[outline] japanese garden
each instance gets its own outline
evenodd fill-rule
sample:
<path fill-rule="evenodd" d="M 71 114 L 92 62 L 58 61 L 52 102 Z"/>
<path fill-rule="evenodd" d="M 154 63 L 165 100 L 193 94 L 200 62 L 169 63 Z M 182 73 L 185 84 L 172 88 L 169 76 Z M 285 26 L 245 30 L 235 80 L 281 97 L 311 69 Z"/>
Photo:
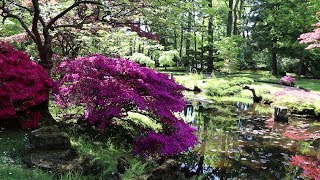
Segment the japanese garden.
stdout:
<path fill-rule="evenodd" d="M 105 179 L 120 180 L 163 180 L 276 179 L 301 179 L 320 180 L 320 0 L 314 0 L 104 0 L 0 0 L 0 180 L 24 179 L 69 180 Z"/>

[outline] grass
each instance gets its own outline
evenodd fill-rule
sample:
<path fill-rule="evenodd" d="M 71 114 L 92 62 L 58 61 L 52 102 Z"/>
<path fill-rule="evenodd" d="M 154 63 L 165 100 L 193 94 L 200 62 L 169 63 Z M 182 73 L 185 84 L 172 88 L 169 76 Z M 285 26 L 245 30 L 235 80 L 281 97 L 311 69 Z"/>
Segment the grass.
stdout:
<path fill-rule="evenodd" d="M 26 142 L 26 131 L 18 130 L 19 129 L 11 130 L 5 130 L 0 131 L 0 179 L 3 180 L 29 179 L 49 180 L 54 179 L 53 175 L 34 168 L 26 168 L 22 162 L 22 152 L 25 146 Z"/>
<path fill-rule="evenodd" d="M 314 102 L 306 101 L 302 103 L 297 94 L 285 95 L 280 98 L 276 98 L 271 95 L 284 89 L 283 86 L 278 84 L 279 78 L 271 75 L 266 71 L 244 71 L 242 72 L 238 72 L 231 74 L 217 74 L 211 78 L 205 78 L 203 75 L 191 74 L 175 77 L 177 82 L 191 89 L 196 86 L 203 90 L 200 94 L 195 95 L 191 92 L 184 93 L 188 99 L 197 98 L 208 99 L 222 104 L 238 102 L 248 103 L 252 103 L 252 92 L 248 90 L 244 90 L 240 87 L 249 84 L 251 88 L 255 89 L 257 96 L 262 96 L 263 102 L 287 106 L 295 113 L 309 113 L 314 110 L 314 114 L 319 115 L 320 113 L 320 101 Z M 320 94 L 320 80 L 303 78 L 296 81 L 296 86 L 302 87 L 312 91 L 310 92 Z M 255 80 L 252 84 L 247 79 Z M 260 109 L 262 111 L 266 110 Z M 240 86 L 238 82 L 240 82 Z"/>
<path fill-rule="evenodd" d="M 97 179 L 105 179 L 105 177 L 110 177 L 117 173 L 118 158 L 124 158 L 127 163 L 127 170 L 121 179 L 136 179 L 144 174 L 146 174 L 157 165 L 152 161 L 146 161 L 137 157 L 132 156 L 131 151 L 128 144 L 123 141 L 122 143 L 112 138 L 101 138 L 102 136 L 91 134 L 90 135 L 83 131 L 82 133 L 75 127 L 69 126 L 67 131 L 71 139 L 72 144 L 77 150 L 82 157 L 86 157 L 90 156 L 93 161 L 88 163 L 98 162 L 102 165 L 103 169 L 100 174 L 94 176 L 92 175 L 84 176 L 79 172 L 71 172 L 61 175 L 55 173 L 51 173 L 34 168 L 27 168 L 22 162 L 22 153 L 27 141 L 26 131 L 18 130 L 20 129 L 4 130 L 0 131 L 0 179 L 3 180 L 28 179 L 47 180 L 54 180 L 58 179 L 65 180 L 74 180 Z M 98 131 L 97 134 L 101 134 Z"/>
<path fill-rule="evenodd" d="M 309 79 L 301 78 L 303 79 L 298 79 L 296 82 L 296 86 L 302 87 L 306 89 L 320 93 L 320 80 L 316 79 Z"/>

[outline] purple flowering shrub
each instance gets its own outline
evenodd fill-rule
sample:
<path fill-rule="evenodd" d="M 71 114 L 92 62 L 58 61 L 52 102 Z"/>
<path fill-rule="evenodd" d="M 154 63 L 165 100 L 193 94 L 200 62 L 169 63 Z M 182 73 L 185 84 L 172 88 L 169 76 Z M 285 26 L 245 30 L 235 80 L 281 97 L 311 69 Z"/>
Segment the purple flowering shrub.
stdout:
<path fill-rule="evenodd" d="M 127 116 L 127 112 L 138 112 L 153 118 L 162 125 L 162 131 L 157 133 L 151 129 L 141 128 L 141 132 L 132 145 L 133 149 L 133 154 L 139 154 L 144 156 L 156 154 L 165 155 L 172 155 L 183 151 L 197 143 L 197 137 L 194 135 L 195 129 L 176 117 L 173 113 L 182 111 L 185 105 L 182 93 L 186 88 L 177 84 L 165 74 L 159 73 L 151 69 L 145 67 L 141 67 L 136 63 L 128 60 L 108 58 L 102 55 L 92 55 L 92 56 L 70 59 L 62 62 L 56 69 L 57 73 L 62 74 L 59 83 L 59 88 L 56 97 L 57 104 L 64 106 L 69 106 L 76 105 L 85 108 L 84 117 L 89 124 L 98 126 L 100 129 L 104 129 L 108 126 L 115 126 L 114 118 L 123 118 Z"/>
<path fill-rule="evenodd" d="M 285 76 L 280 79 L 280 84 L 288 86 L 294 86 L 295 84 L 295 78 L 290 76 Z"/>

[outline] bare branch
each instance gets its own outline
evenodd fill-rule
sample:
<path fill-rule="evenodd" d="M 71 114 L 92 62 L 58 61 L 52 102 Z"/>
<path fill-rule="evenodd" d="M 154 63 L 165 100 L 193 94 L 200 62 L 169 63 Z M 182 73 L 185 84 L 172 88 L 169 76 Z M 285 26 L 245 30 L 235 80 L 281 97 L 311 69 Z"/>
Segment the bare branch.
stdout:
<path fill-rule="evenodd" d="M 56 16 L 49 21 L 47 25 L 48 28 L 51 28 L 56 21 L 60 18 L 62 17 L 74 8 L 80 5 L 81 4 L 91 4 L 102 5 L 102 3 L 98 1 L 90 1 L 86 0 L 88 1 L 77 1 L 66 9 Z"/>
<path fill-rule="evenodd" d="M 7 0 L 11 3 L 9 4 L 12 4 L 22 9 L 26 10 L 31 13 L 33 13 L 33 10 L 27 7 L 23 6 L 22 5 L 10 0 Z"/>
<path fill-rule="evenodd" d="M 38 25 L 40 13 L 39 3 L 38 0 L 32 0 L 32 3 L 34 8 L 34 12 L 32 24 L 32 31 L 34 35 L 36 40 L 35 43 L 37 44 L 38 48 L 42 46 L 42 42 L 40 34 L 38 29 Z M 40 52 L 40 49 L 39 50 Z"/>
<path fill-rule="evenodd" d="M 21 17 L 18 16 L 11 13 L 10 10 L 5 7 L 5 2 L 6 1 L 2 0 L 2 4 L 0 8 L 2 11 L 1 16 L 3 17 L 3 21 L 5 21 L 6 18 L 13 18 L 18 20 L 21 25 L 25 30 L 30 37 L 35 41 L 36 40 L 35 35 L 31 32 L 26 24 Z"/>

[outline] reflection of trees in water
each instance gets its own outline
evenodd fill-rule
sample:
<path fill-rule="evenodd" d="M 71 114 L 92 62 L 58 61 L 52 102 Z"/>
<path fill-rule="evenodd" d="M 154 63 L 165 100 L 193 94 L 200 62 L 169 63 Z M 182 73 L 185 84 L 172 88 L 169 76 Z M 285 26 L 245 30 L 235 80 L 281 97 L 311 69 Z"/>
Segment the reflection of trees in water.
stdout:
<path fill-rule="evenodd" d="M 185 156 L 181 156 L 180 162 L 183 162 L 183 169 L 189 172 L 189 175 L 200 174 L 206 175 L 210 180 L 217 176 L 221 179 L 231 178 L 276 179 L 284 179 L 282 178 L 292 179 L 298 176 L 300 172 L 296 169 L 292 169 L 292 167 L 286 164 L 290 157 L 294 153 L 278 144 L 273 144 L 274 139 L 266 138 L 260 135 L 254 135 L 249 131 L 257 130 L 261 130 L 265 125 L 263 120 L 249 120 L 244 118 L 240 119 L 233 116 L 234 108 L 211 106 L 206 109 L 202 107 L 194 107 L 195 114 L 194 126 L 198 128 L 198 135 L 199 139 L 202 143 L 191 152 L 188 152 Z M 242 132 L 234 132 L 235 128 Z M 249 108 L 255 108 L 255 105 Z"/>

